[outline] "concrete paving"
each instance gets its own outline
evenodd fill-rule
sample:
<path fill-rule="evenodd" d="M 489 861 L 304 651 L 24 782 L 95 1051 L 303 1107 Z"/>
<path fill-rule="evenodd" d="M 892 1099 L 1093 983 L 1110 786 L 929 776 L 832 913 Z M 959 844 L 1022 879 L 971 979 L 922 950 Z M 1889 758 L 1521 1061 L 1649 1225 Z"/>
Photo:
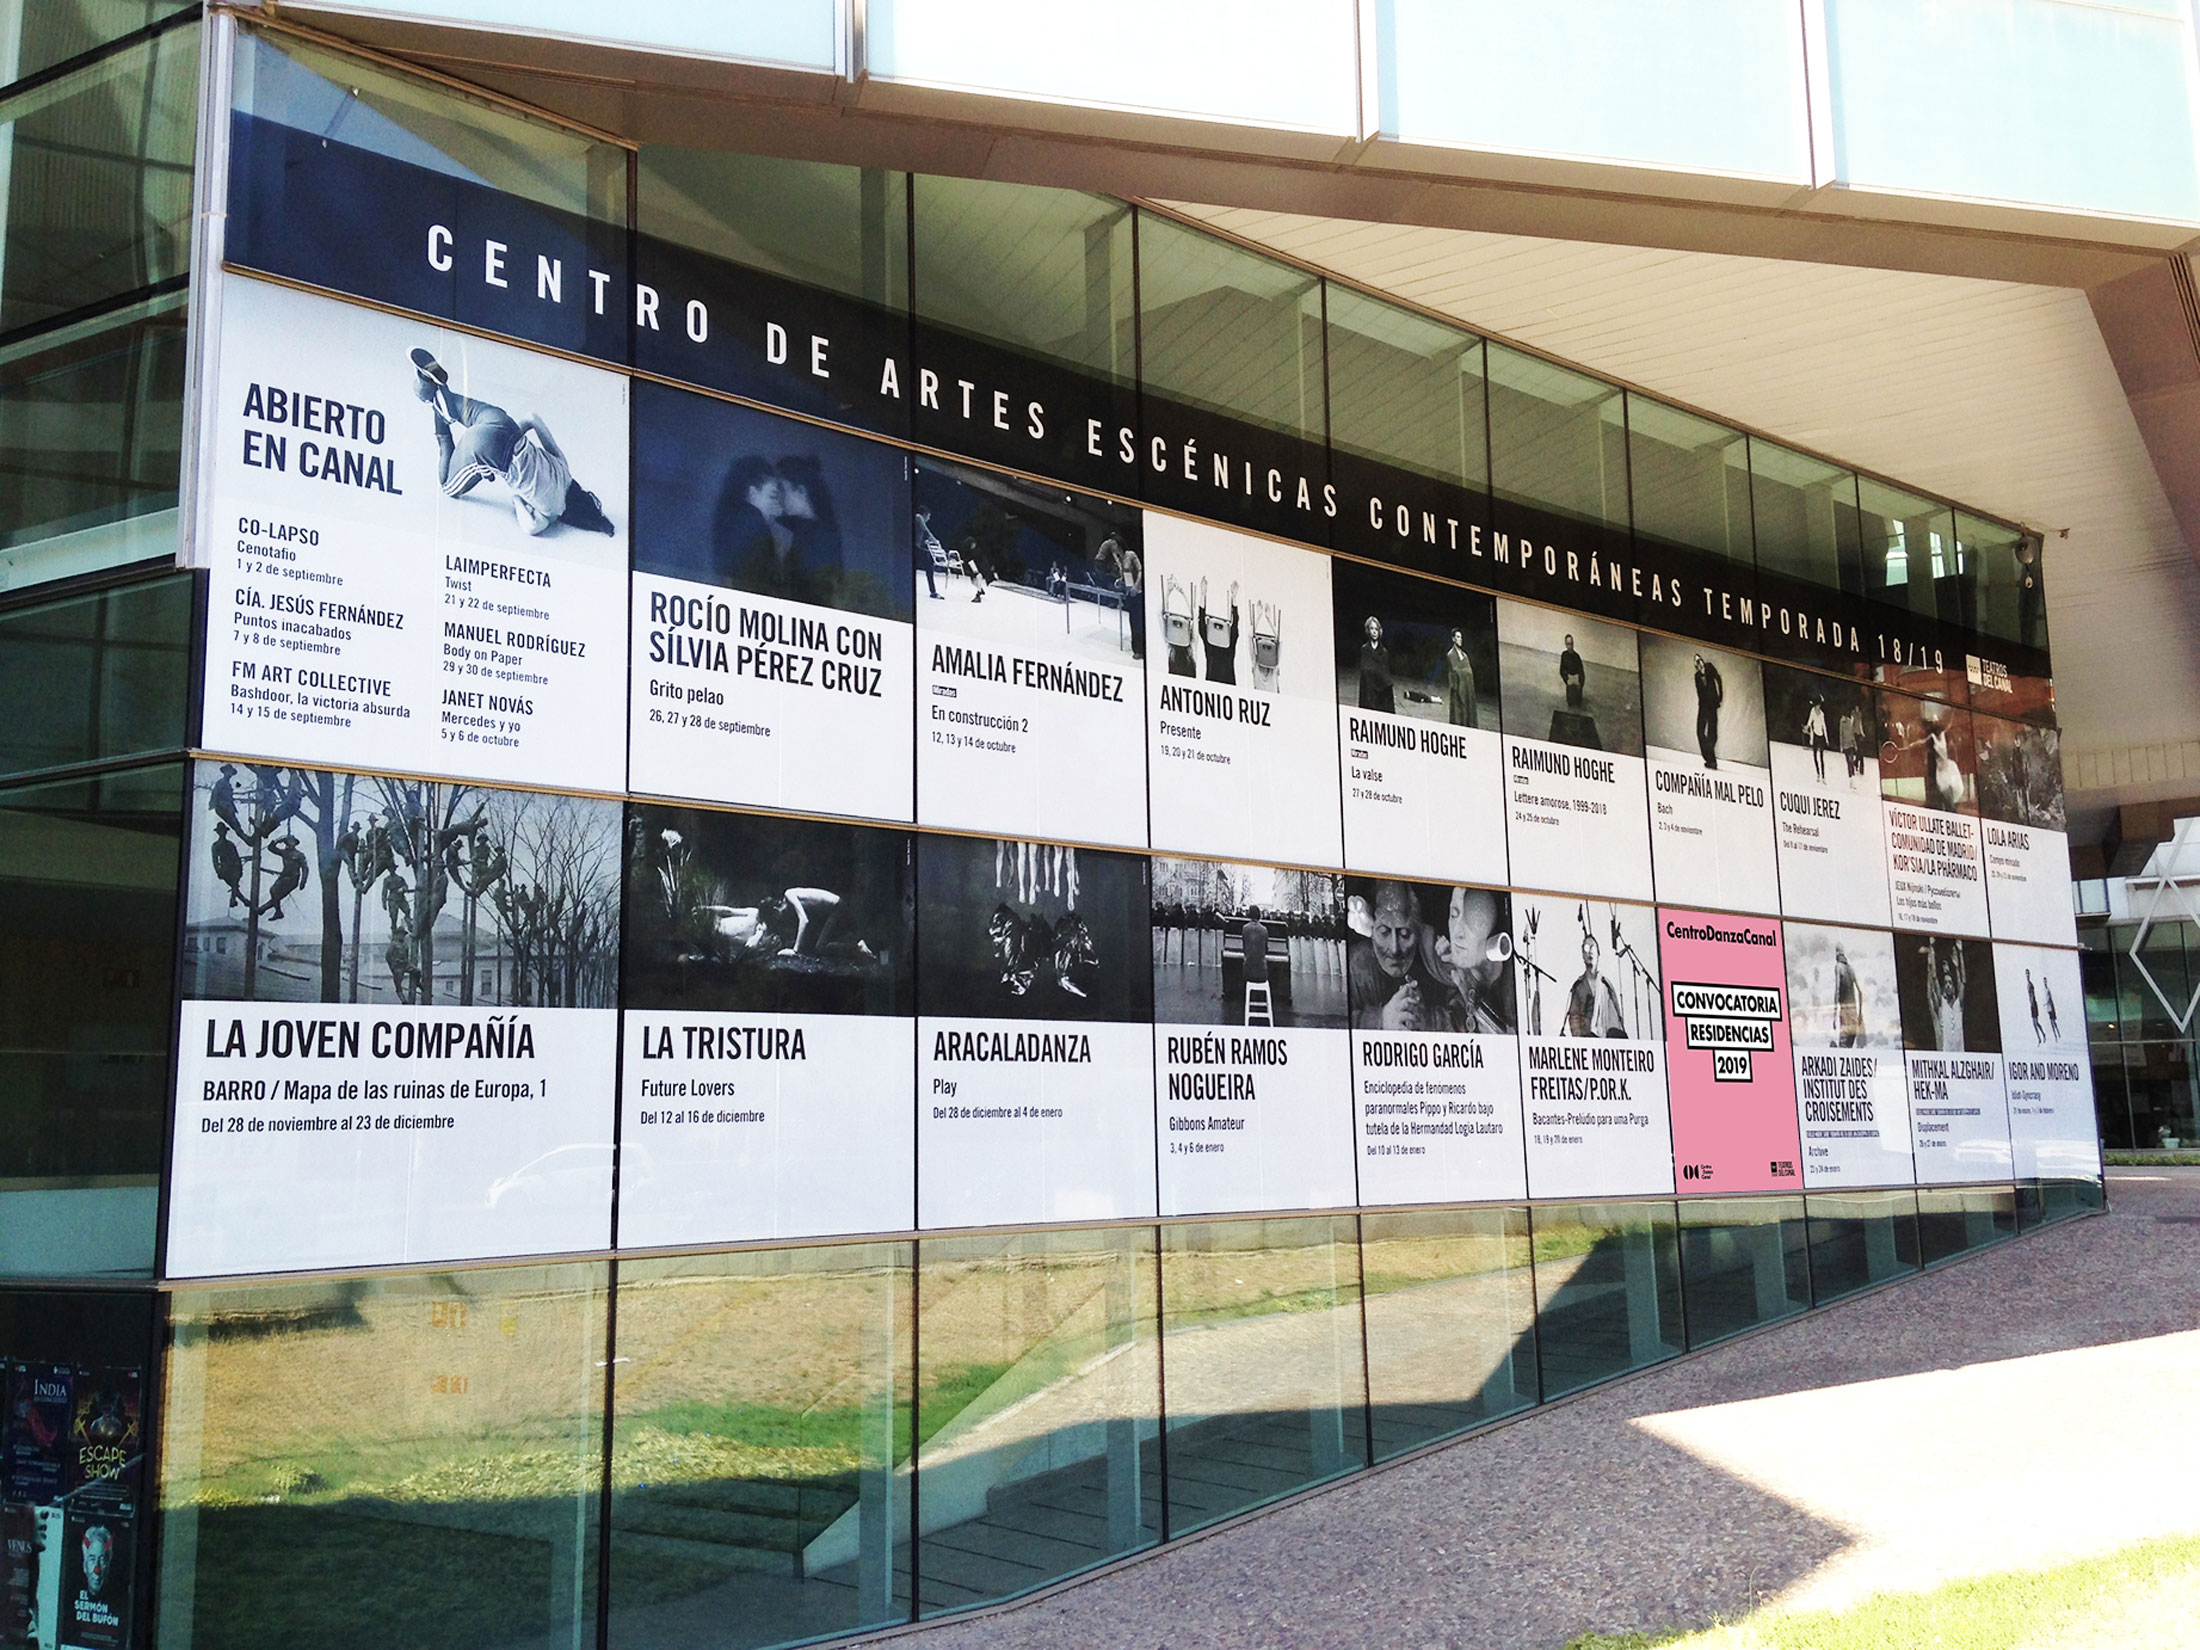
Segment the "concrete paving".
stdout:
<path fill-rule="evenodd" d="M 2155 1535 L 2200 1531 L 2200 1442 L 2184 1422 L 2200 1401 L 2200 1170 L 2162 1167 L 2110 1173 L 2111 1214 L 2067 1223 L 1879 1292 L 1630 1379 L 1016 1608 L 896 1637 L 896 1650 L 1060 1650 L 1302 1646 L 1341 1650 L 1444 1646 L 1544 1650 L 1591 1628 L 1609 1632 L 1707 1625 L 1773 1602 L 1814 1608 L 1990 1571 L 2062 1562 Z"/>

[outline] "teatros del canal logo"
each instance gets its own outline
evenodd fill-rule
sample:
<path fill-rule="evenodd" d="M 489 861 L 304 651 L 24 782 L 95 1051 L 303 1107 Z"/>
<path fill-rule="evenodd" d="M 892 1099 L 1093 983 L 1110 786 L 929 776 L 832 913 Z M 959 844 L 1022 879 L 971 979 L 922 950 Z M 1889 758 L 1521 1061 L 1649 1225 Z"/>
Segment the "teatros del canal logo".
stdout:
<path fill-rule="evenodd" d="M 1774 1051 L 1774 1025 L 1782 1019 L 1781 991 L 1773 987 L 1719 985 L 1673 981 L 1669 987 L 1672 1016 L 1684 1022 L 1687 1048 L 1712 1051 L 1714 1079 L 1721 1082 L 1747 1082 L 1753 1079 L 1753 1053 Z"/>

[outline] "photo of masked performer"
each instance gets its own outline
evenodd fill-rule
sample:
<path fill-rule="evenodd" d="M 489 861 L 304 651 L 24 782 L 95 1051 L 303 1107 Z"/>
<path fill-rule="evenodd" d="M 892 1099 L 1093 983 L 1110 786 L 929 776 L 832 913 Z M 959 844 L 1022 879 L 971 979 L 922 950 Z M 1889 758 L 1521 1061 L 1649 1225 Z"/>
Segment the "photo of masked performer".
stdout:
<path fill-rule="evenodd" d="M 416 396 L 430 408 L 438 454 L 438 482 L 445 496 L 462 499 L 488 483 L 497 486 L 522 532 L 539 537 L 558 524 L 610 536 L 616 532 L 598 497 L 575 478 L 569 460 L 538 413 L 513 414 L 489 402 L 461 394 L 450 385 L 448 370 L 425 348 L 410 351 Z"/>
<path fill-rule="evenodd" d="M 1516 991 L 1513 979 L 1510 896 L 1501 890 L 1352 877 L 1347 878 L 1347 921 L 1354 937 L 1349 943 L 1347 968 L 1352 1024 L 1355 1029 L 1512 1035 L 1517 1029 Z"/>
<path fill-rule="evenodd" d="M 919 1013 L 926 1016 L 1085 1021 L 1149 1021 L 1153 1003 L 1147 863 L 1144 857 L 1033 841 L 927 834 L 917 844 L 919 903 Z"/>
<path fill-rule="evenodd" d="M 1344 880 L 1334 874 L 1219 861 L 1159 858 L 1153 861 L 1155 897 L 1153 955 L 1157 1019 L 1167 1023 L 1343 1027 L 1347 1022 Z"/>

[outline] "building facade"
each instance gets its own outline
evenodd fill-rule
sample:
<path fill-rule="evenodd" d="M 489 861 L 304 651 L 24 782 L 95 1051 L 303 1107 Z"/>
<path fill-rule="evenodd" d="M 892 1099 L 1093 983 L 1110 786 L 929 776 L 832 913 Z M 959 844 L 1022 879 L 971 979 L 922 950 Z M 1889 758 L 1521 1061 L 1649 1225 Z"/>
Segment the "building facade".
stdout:
<path fill-rule="evenodd" d="M 2181 874 L 2174 845 L 2109 888 L 2102 809 L 2163 806 L 2178 777 L 2065 791 L 2070 714 L 2050 643 L 2097 657 L 2091 564 L 2051 515 L 1880 467 L 1493 326 L 1318 251 L 1324 223 L 1425 223 L 1397 192 L 1416 165 L 1445 187 L 1604 192 L 1608 240 L 1689 241 L 1724 210 L 1812 226 L 1798 190 L 1994 258 L 2165 262 L 2199 219 L 2185 15 L 2019 6 L 2005 70 L 2140 85 L 2127 133 L 2068 125 L 2036 155 L 1939 132 L 1890 68 L 1909 22 L 1877 4 L 1720 7 L 1740 98 L 1715 121 L 1641 72 L 1640 52 L 1704 53 L 1601 12 L 1558 41 L 1488 9 L 1295 4 L 1256 25 L 1216 7 L 1058 39 L 949 0 L 663 14 L 611 39 L 583 8 L 208 8 L 148 3 L 1 12 L 0 625 L 0 1130 L 1 1644 L 775 1645 L 852 1634 L 1004 1600 L 1607 1379 L 2102 1205 L 2101 1147 L 2192 1137 L 2182 927 L 2144 903 Z M 1565 111 L 1520 91 L 1453 100 L 1441 74 L 1482 52 L 1585 81 Z M 2095 295 L 2104 360 L 2154 311 Z M 2175 444 L 2175 406 L 2115 426 L 2131 452 Z"/>

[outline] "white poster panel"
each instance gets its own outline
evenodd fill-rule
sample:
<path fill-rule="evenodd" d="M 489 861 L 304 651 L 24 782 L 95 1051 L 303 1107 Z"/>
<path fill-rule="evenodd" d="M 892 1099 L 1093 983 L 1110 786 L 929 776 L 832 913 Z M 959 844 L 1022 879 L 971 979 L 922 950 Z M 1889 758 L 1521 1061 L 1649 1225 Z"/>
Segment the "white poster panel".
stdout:
<path fill-rule="evenodd" d="M 1144 519 L 1147 632 L 1160 656 L 1148 674 L 1151 832 L 1154 845 L 1306 864 L 1339 865 L 1342 858 L 1334 688 L 1328 655 L 1332 613 L 1328 557 L 1225 529 L 1149 512 Z"/>
<path fill-rule="evenodd" d="M 1995 938 L 2070 947 L 2077 944 L 2059 730 L 1974 713 L 1986 888 Z"/>
<path fill-rule="evenodd" d="M 2091 1178 L 2102 1173 L 2099 1134 L 2078 952 L 1996 943 L 1994 951 L 2014 1173 L 2019 1178 Z"/>
<path fill-rule="evenodd" d="M 1153 964 L 1160 1201 L 1162 1215 L 1347 1206 L 1355 1202 L 1345 968 L 1343 879 L 1332 874 L 1217 861 L 1156 858 L 1153 862 Z"/>
<path fill-rule="evenodd" d="M 1783 931 L 1806 1190 L 1907 1186 L 1914 1178 L 1908 1092 L 1893 936 L 1885 932 L 1786 922 Z"/>
<path fill-rule="evenodd" d="M 1767 913 L 1781 910 L 1761 667 L 1752 658 L 1646 632 L 1640 638 L 1645 738 L 1650 790 L 1650 829 L 1657 893 L 1661 902 Z"/>
<path fill-rule="evenodd" d="M 1512 963 L 1512 900 L 1504 890 L 1348 876 L 1347 982 L 1352 1026 L 1353 1096 L 1361 1202 L 1372 1205 L 1521 1199 L 1526 1195 L 1516 988 Z"/>
<path fill-rule="evenodd" d="M 1140 511 L 1056 488 L 927 459 L 918 462 L 915 487 L 918 683 L 918 818 L 925 824 L 1144 847 L 1147 840 L 1144 638 L 1129 609 L 1141 600 Z"/>
<path fill-rule="evenodd" d="M 1515 894 L 1513 932 L 1522 1028 L 1521 1057 L 1529 1192 L 1539 1199 L 1671 1194 L 1675 1187 L 1655 912 L 1647 906 Z"/>
<path fill-rule="evenodd" d="M 225 276 L 220 357 L 205 441 L 211 581 L 203 739 L 208 746 L 252 755 L 610 791 L 623 784 L 624 736 L 617 708 L 626 681 L 627 385 L 621 375 L 237 276 Z"/>
<path fill-rule="evenodd" d="M 1104 1220 L 1155 1213 L 1152 989 L 1146 862 L 1143 857 L 1025 841 L 927 835 L 918 841 L 920 970 L 917 1072 L 918 1225 L 949 1226 Z"/>
<path fill-rule="evenodd" d="M 177 1275 L 428 1262 L 605 1247 L 608 1242 L 617 1036 L 619 807 L 611 802 L 370 775 L 205 761 L 196 765 L 183 965 L 175 1172 L 170 1204 L 169 1267 Z"/>
<path fill-rule="evenodd" d="M 1888 879 L 1895 927 L 1983 938 L 1990 930 L 1977 805 L 1975 754 L 1970 713 L 1939 703 L 1883 691 L 1877 697 L 1882 738 L 1880 766 Z"/>
<path fill-rule="evenodd" d="M 1983 940 L 1896 934 L 1895 944 L 1918 1184 L 1929 1185 L 2008 1179 L 2012 1171 L 2009 1115 L 2003 1082 L 2002 1026 L 1992 945 Z"/>
<path fill-rule="evenodd" d="M 908 459 L 893 448 L 643 381 L 635 386 L 636 516 L 630 722 L 632 789 L 655 794 L 899 821 L 912 815 L 914 635 L 909 606 Z"/>
<path fill-rule="evenodd" d="M 639 803 L 629 813 L 619 1235 L 622 1248 L 905 1230 L 913 1223 L 915 1050 L 911 840 L 908 832 L 824 821 Z"/>
<path fill-rule="evenodd" d="M 1763 669 L 1782 909 L 1788 917 L 1878 927 L 1891 925 L 1875 695 L 1863 684 L 1768 664 Z"/>
<path fill-rule="evenodd" d="M 1492 598 L 1454 586 L 1339 558 L 1332 565 L 1346 865 L 1356 869 L 1497 885 L 1507 880 L 1502 739 L 1500 735 L 1495 608 Z"/>
<path fill-rule="evenodd" d="M 1652 888 L 1637 638 L 1632 629 L 1521 603 L 1498 601 L 1510 878 L 1517 885 L 1646 900 Z"/>

